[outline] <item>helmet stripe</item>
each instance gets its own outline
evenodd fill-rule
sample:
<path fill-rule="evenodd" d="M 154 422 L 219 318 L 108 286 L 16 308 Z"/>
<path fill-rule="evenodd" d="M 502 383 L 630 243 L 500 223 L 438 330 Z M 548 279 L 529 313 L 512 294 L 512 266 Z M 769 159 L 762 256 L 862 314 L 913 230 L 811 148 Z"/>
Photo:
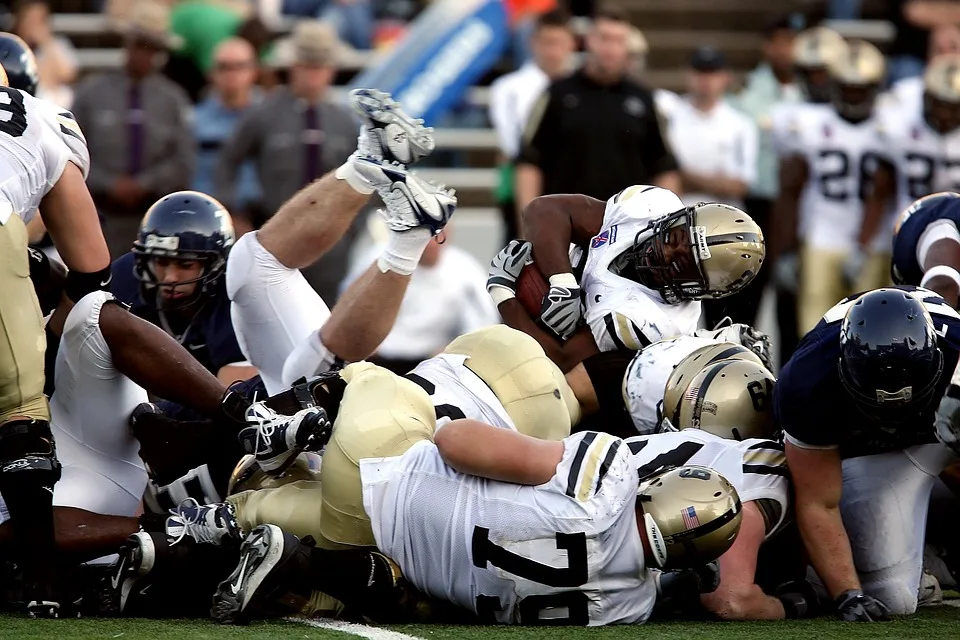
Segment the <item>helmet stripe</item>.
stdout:
<path fill-rule="evenodd" d="M 744 242 L 761 243 L 762 241 L 759 235 L 754 233 L 726 233 L 728 234 L 709 235 L 707 238 L 707 245 L 711 246 L 733 242 Z"/>
<path fill-rule="evenodd" d="M 704 378 L 697 392 L 696 398 L 694 400 L 693 416 L 692 417 L 695 423 L 699 422 L 702 411 L 703 403 L 706 394 L 712 382 L 716 376 L 720 374 L 722 370 L 735 362 L 734 360 L 719 361 L 707 374 Z"/>

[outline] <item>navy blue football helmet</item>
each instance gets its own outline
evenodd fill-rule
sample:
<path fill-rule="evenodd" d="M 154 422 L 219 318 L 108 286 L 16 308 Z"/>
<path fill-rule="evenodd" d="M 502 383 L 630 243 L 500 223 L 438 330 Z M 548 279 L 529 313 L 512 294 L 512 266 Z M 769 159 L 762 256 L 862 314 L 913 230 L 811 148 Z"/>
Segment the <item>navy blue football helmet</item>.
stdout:
<path fill-rule="evenodd" d="M 156 289 L 158 282 L 151 265 L 152 260 L 159 258 L 203 262 L 203 269 L 199 277 L 188 281 L 172 283 L 178 285 L 198 283 L 193 295 L 178 306 L 183 307 L 197 301 L 201 296 L 211 293 L 215 284 L 224 275 L 228 253 L 236 239 L 230 215 L 220 202 L 205 194 L 194 191 L 180 191 L 165 196 L 152 205 L 145 215 L 140 225 L 138 237 L 133 246 L 135 257 L 135 272 L 141 283 L 144 300 L 150 302 L 156 298 L 147 292 Z"/>
<path fill-rule="evenodd" d="M 933 321 L 921 302 L 906 290 L 895 288 L 883 288 L 863 294 L 847 312 L 841 326 L 839 372 L 841 382 L 860 410 L 868 416 L 895 429 L 896 425 L 908 422 L 929 406 L 943 369 L 943 356 L 938 346 Z"/>
<path fill-rule="evenodd" d="M 28 45 L 20 38 L 12 33 L 0 32 L 0 63 L 7 76 L 7 86 L 21 90 L 35 96 L 39 80 L 38 68 L 34 54 Z"/>

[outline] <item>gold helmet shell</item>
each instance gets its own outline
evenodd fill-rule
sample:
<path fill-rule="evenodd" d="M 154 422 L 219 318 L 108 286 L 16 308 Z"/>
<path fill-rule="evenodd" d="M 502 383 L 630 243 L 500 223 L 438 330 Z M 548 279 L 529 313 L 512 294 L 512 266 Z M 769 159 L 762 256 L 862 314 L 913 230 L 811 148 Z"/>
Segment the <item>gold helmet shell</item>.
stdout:
<path fill-rule="evenodd" d="M 693 378 L 710 364 L 729 359 L 737 359 L 746 360 L 762 367 L 763 363 L 757 355 L 742 345 L 730 342 L 719 342 L 698 348 L 678 363 L 669 376 L 664 389 L 661 430 L 675 430 L 680 418 L 679 413 L 683 397 Z"/>
<path fill-rule="evenodd" d="M 638 503 L 644 514 L 644 530 L 655 562 L 660 568 L 670 570 L 697 567 L 716 560 L 732 546 L 738 534 L 742 519 L 742 507 L 740 497 L 731 483 L 715 470 L 700 466 L 687 465 L 671 469 L 641 480 L 638 492 Z"/>
<path fill-rule="evenodd" d="M 930 63 L 924 75 L 924 118 L 930 127 L 942 134 L 946 134 L 960 127 L 960 54 L 948 54 L 939 57 Z"/>
<path fill-rule="evenodd" d="M 773 432 L 772 395 L 775 378 L 766 367 L 750 360 L 740 359 L 729 359 L 709 364 L 693 377 L 681 399 L 678 420 L 674 425 L 677 429 L 698 428 L 720 437 L 739 441 L 750 438 L 769 437 Z"/>
<path fill-rule="evenodd" d="M 864 40 L 850 40 L 839 55 L 834 56 L 828 63 L 828 68 L 831 78 L 842 84 L 859 86 L 878 85 L 883 81 L 885 74 L 885 61 L 883 55 L 875 46 Z"/>
<path fill-rule="evenodd" d="M 829 68 L 833 61 L 842 56 L 847 44 L 843 37 L 837 32 L 825 27 L 815 27 L 799 33 L 794 42 L 793 51 L 794 65 L 804 69 Z"/>
<path fill-rule="evenodd" d="M 700 297 L 710 299 L 718 299 L 737 293 L 749 284 L 759 271 L 765 256 L 765 243 L 761 229 L 747 213 L 733 206 L 716 203 L 700 203 L 693 208 L 694 241 L 694 251 L 706 282 L 707 291 Z"/>

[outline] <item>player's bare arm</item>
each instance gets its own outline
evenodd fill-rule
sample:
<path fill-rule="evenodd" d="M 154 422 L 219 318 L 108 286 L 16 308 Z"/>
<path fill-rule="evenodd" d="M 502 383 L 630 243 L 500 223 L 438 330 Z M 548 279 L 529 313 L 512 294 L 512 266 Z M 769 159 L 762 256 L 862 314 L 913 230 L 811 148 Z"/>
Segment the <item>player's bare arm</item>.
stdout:
<path fill-rule="evenodd" d="M 499 303 L 498 309 L 505 324 L 534 338 L 541 346 L 548 357 L 565 373 L 569 372 L 586 358 L 599 352 L 595 339 L 588 327 L 583 327 L 567 340 L 562 342 L 539 326 L 519 301 L 515 298 L 511 298 Z"/>
<path fill-rule="evenodd" d="M 956 309 L 960 304 L 960 285 L 955 278 L 950 275 L 925 275 L 932 269 L 939 266 L 947 267 L 960 273 L 960 245 L 954 239 L 944 238 L 933 243 L 927 253 L 925 261 L 921 266 L 925 273 L 924 280 L 921 285 L 935 292 L 943 298 Z"/>
<path fill-rule="evenodd" d="M 526 485 L 538 485 L 546 483 L 555 475 L 557 466 L 563 457 L 564 447 L 562 442 L 541 440 L 509 430 L 499 428 L 471 419 L 454 420 L 436 432 L 434 441 L 444 461 L 459 472 L 504 482 Z"/>
<path fill-rule="evenodd" d="M 894 167 L 886 161 L 880 160 L 872 181 L 872 185 L 864 203 L 864 212 L 858 240 L 860 247 L 868 247 L 879 230 L 889 203 L 895 194 L 896 184 L 896 176 Z"/>
<path fill-rule="evenodd" d="M 765 520 L 754 502 L 748 502 L 743 505 L 743 518 L 739 533 L 732 547 L 719 559 L 720 569 L 720 584 L 716 591 L 701 596 L 701 602 L 706 609 L 724 620 L 773 620 L 785 618 L 783 603 L 775 597 L 766 595 L 755 582 L 755 577 L 758 553 L 765 536 Z"/>
<path fill-rule="evenodd" d="M 570 242 L 586 249 L 590 240 L 601 231 L 606 203 L 600 200 L 583 195 L 562 194 L 537 197 L 529 203 L 523 213 L 523 218 L 527 236 L 532 243 L 535 261 L 542 274 L 549 279 L 553 275 L 571 273 L 572 269 L 568 253 Z"/>
<path fill-rule="evenodd" d="M 805 160 L 798 156 L 792 156 L 781 159 L 779 174 L 780 178 L 780 194 L 774 204 L 773 220 L 774 228 L 769 246 L 769 252 L 774 260 L 784 254 L 796 249 L 797 241 L 797 232 L 798 210 L 800 195 L 808 179 L 809 169 Z"/>
<path fill-rule="evenodd" d="M 839 507 L 842 489 L 842 470 L 839 449 L 805 449 L 794 445 L 788 441 L 785 446 L 788 466 L 793 477 L 795 490 L 795 513 L 798 526 L 812 565 L 823 581 L 831 597 L 836 597 L 849 590 L 860 589 L 860 583 L 855 569 L 849 540 L 844 527 Z"/>
<path fill-rule="evenodd" d="M 61 177 L 42 200 L 41 205 L 44 215 L 44 221 L 58 251 L 69 269 L 84 274 L 96 273 L 110 268 L 110 255 L 103 236 L 97 211 L 87 187 L 81 170 L 71 162 L 67 162 Z"/>

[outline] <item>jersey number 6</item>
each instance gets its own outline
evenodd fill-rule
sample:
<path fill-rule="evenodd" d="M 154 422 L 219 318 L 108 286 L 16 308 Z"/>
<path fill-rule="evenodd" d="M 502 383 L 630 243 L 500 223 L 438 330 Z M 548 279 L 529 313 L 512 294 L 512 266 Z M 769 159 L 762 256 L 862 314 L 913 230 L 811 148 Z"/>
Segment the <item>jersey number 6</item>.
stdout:
<path fill-rule="evenodd" d="M 473 565 L 484 569 L 488 562 L 503 571 L 530 581 L 557 588 L 581 586 L 588 581 L 588 571 L 586 537 L 583 533 L 570 534 L 556 533 L 556 549 L 567 551 L 568 566 L 564 568 L 552 567 L 513 553 L 490 541 L 488 528 L 476 526 L 473 533 L 472 544 Z M 521 620 L 523 625 L 587 625 L 589 621 L 587 596 L 580 591 L 568 591 L 548 595 L 530 596 L 522 599 L 519 605 Z M 476 604 L 478 615 L 488 621 L 495 621 L 495 612 L 501 610 L 501 603 L 495 596 L 477 596 Z M 541 612 L 548 609 L 559 612 L 566 608 L 566 616 L 561 618 L 541 618 Z"/>
<path fill-rule="evenodd" d="M 12 137 L 19 137 L 23 135 L 27 127 L 27 123 L 23 98 L 19 91 L 6 87 L 0 87 L 0 131 Z"/>

